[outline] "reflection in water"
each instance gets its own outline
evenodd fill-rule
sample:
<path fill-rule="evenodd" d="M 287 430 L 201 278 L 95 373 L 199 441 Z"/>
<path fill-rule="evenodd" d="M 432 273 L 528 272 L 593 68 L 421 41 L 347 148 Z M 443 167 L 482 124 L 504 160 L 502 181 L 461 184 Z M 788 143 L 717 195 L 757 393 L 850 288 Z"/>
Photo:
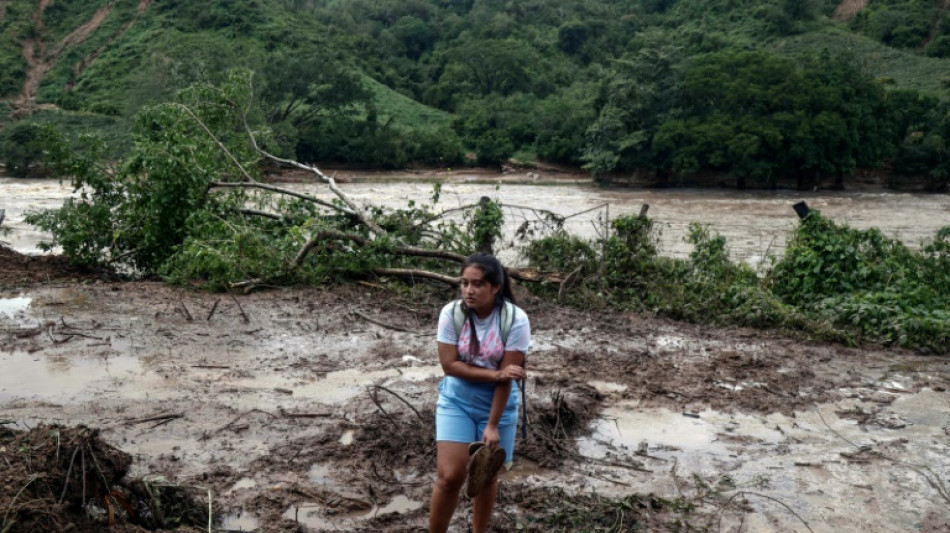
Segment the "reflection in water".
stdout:
<path fill-rule="evenodd" d="M 18 297 L 14 298 L 4 298 L 0 299 L 0 315 L 12 319 L 16 318 L 17 314 L 26 310 L 30 305 L 32 301 L 32 298 L 24 297 Z"/>
<path fill-rule="evenodd" d="M 239 514 L 225 516 L 220 527 L 226 531 L 234 531 L 249 532 L 257 530 L 259 526 L 259 520 L 253 515 L 248 513 L 243 509 Z"/>

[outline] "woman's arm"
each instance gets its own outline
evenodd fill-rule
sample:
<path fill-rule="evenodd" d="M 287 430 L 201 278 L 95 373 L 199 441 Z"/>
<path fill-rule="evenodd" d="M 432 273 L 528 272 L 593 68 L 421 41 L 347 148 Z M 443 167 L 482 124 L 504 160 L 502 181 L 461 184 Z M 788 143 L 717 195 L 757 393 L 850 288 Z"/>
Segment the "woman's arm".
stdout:
<path fill-rule="evenodd" d="M 520 352 L 505 352 L 499 370 L 488 369 L 474 366 L 459 360 L 457 345 L 438 342 L 438 348 L 439 360 L 445 375 L 459 378 L 474 382 L 509 382 L 513 379 L 521 379 L 525 376 L 523 370 L 520 366 L 524 359 L 524 355 Z M 509 353 L 514 354 L 519 354 L 518 363 L 513 365 L 510 361 Z"/>
<path fill-rule="evenodd" d="M 483 434 L 483 441 L 491 447 L 497 447 L 500 440 L 498 426 L 511 392 L 512 386 L 511 379 L 523 379 L 525 375 L 523 365 L 525 354 L 519 351 L 506 351 L 501 362 L 499 372 L 513 376 L 504 381 L 500 381 L 495 387 L 492 404 L 489 414 L 489 419 Z"/>

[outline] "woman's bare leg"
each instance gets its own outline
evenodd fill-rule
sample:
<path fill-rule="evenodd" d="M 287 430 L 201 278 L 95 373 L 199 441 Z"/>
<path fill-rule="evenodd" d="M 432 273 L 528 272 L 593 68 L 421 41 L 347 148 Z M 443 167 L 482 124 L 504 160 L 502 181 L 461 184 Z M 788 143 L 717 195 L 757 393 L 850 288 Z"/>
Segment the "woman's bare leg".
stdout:
<path fill-rule="evenodd" d="M 459 492 L 465 481 L 467 472 L 466 467 L 469 458 L 468 449 L 468 443 L 440 441 L 437 445 L 437 478 L 434 484 L 430 504 L 429 533 L 446 533 L 458 503 Z"/>
<path fill-rule="evenodd" d="M 498 476 L 496 475 L 490 483 L 473 499 L 472 508 L 472 523 L 473 533 L 483 533 L 487 531 L 492 512 L 496 501 L 498 486 Z"/>

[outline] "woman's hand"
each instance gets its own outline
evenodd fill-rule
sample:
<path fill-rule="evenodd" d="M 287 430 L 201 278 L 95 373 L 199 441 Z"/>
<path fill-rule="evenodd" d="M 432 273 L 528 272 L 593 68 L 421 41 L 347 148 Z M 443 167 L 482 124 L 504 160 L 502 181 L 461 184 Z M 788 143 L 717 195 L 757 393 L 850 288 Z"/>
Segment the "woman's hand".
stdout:
<path fill-rule="evenodd" d="M 498 370 L 496 376 L 496 382 L 503 383 L 507 383 L 513 380 L 518 380 L 523 379 L 527 376 L 522 366 L 511 364 L 513 365 L 508 365 Z"/>
<path fill-rule="evenodd" d="M 498 447 L 500 440 L 500 435 L 497 427 L 490 424 L 488 424 L 483 432 L 482 440 L 489 448 L 493 450 Z"/>

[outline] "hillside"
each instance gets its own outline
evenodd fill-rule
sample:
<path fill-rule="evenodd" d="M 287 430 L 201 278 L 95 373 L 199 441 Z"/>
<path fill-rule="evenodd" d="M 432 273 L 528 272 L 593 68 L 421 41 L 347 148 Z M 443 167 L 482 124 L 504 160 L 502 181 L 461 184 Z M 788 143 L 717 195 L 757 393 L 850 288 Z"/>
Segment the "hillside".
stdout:
<path fill-rule="evenodd" d="M 573 0 L 504 2 L 497 0 L 413 1 L 311 0 L 205 2 L 132 0 L 0 0 L 0 136 L 8 140 L 25 124 L 54 124 L 73 132 L 99 132 L 119 156 L 127 145 L 132 118 L 141 107 L 173 99 L 178 90 L 194 83 L 219 83 L 231 67 L 255 70 L 261 121 L 274 129 L 284 152 L 302 159 L 397 168 L 412 164 L 463 165 L 469 152 L 482 164 L 495 164 L 512 156 L 586 167 L 599 176 L 645 171 L 659 181 L 673 185 L 707 170 L 737 177 L 737 185 L 773 186 L 791 180 L 800 186 L 829 177 L 839 181 L 862 168 L 884 168 L 906 176 L 927 175 L 934 189 L 945 187 L 944 155 L 941 142 L 916 142 L 916 137 L 945 139 L 936 108 L 944 103 L 950 71 L 947 6 L 918 0 L 708 1 L 643 0 L 622 2 Z M 722 121 L 715 112 L 732 113 L 691 102 L 690 77 L 714 64 L 729 72 L 750 61 L 755 64 L 731 91 L 760 102 L 743 123 Z M 868 88 L 859 94 L 839 94 L 857 114 L 852 116 L 830 111 L 823 123 L 792 126 L 782 116 L 841 109 L 840 101 L 783 103 L 782 91 L 816 96 L 840 88 L 843 79 Z M 827 151 L 845 154 L 841 160 L 801 143 L 807 136 L 837 147 Z M 720 154 L 711 147 L 742 135 L 751 139 Z M 814 80 L 821 71 L 827 81 L 782 88 L 781 79 Z M 713 123 L 717 132 L 682 133 L 684 126 Z M 909 99 L 921 102 L 912 118 L 899 110 Z M 885 115 L 887 124 L 872 127 L 860 117 Z M 754 73 L 773 69 L 777 76 L 759 80 Z M 782 153 L 801 153 L 795 160 L 775 161 Z M 746 107 L 748 103 L 722 101 L 720 105 Z M 868 139 L 848 140 L 858 129 Z M 887 93 L 900 93 L 896 102 L 887 102 Z M 765 90 L 765 98 L 745 93 Z"/>

